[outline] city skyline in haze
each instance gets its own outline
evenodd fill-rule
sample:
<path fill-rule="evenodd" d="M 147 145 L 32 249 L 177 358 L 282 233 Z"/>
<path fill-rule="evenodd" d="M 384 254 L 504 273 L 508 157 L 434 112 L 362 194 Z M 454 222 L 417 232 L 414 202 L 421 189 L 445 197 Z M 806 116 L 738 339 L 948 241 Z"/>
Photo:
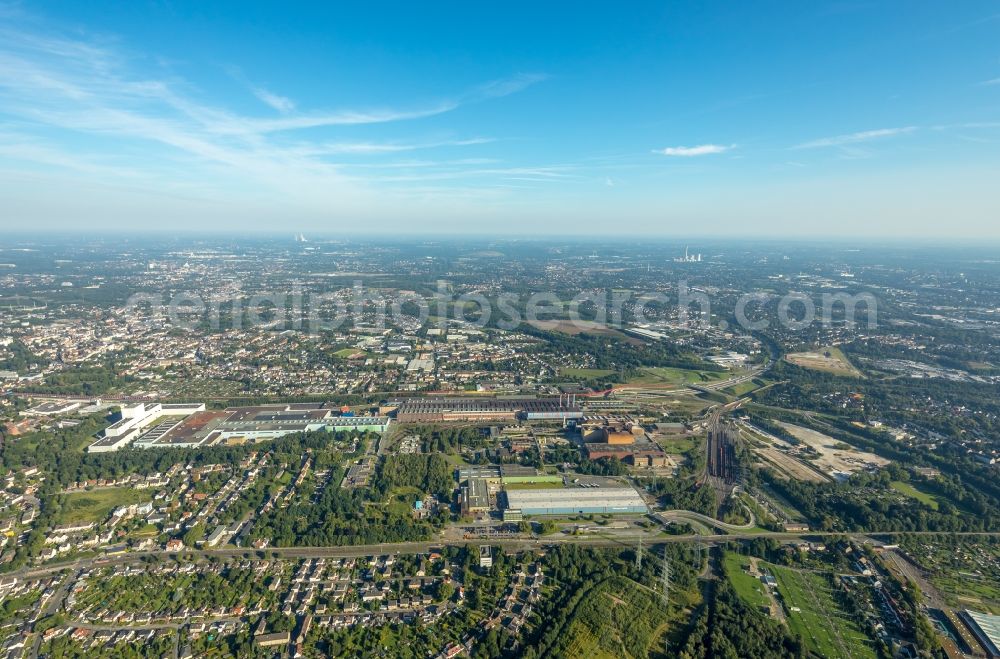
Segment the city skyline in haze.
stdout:
<path fill-rule="evenodd" d="M 358 233 L 555 235 L 710 235 L 1000 238 L 1000 8 L 994 3 L 642 3 L 625 12 L 608 5 L 559 6 L 442 4 L 370 7 L 218 5 L 81 3 L 0 4 L 0 226 L 7 230 L 182 230 Z"/>

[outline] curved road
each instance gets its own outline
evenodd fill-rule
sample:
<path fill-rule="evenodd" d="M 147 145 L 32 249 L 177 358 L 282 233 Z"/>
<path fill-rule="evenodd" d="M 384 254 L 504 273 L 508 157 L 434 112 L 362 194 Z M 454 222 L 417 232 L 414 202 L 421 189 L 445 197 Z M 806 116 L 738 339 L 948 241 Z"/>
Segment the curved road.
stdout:
<path fill-rule="evenodd" d="M 693 511 L 678 509 L 652 513 L 652 515 L 664 523 L 676 521 L 693 521 L 731 533 L 737 533 L 751 529 L 757 525 L 751 510 L 750 512 L 750 520 L 747 524 L 737 525 L 726 523 L 709 516 Z"/>

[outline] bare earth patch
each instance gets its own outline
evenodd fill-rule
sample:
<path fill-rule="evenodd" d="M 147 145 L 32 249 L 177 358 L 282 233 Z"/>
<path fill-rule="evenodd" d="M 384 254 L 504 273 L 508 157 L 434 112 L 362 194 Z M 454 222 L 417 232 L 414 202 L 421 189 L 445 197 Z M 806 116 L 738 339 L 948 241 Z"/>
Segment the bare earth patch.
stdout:
<path fill-rule="evenodd" d="M 840 478 L 870 468 L 880 468 L 890 464 L 888 460 L 872 453 L 865 452 L 855 448 L 846 448 L 842 442 L 814 430 L 786 423 L 779 423 L 783 428 L 798 440 L 818 453 L 819 457 L 810 461 L 819 471 Z"/>
<path fill-rule="evenodd" d="M 850 362 L 840 349 L 831 347 L 809 352 L 792 353 L 785 356 L 786 361 L 802 368 L 826 372 L 837 375 L 856 377 L 863 377 L 862 373 Z"/>

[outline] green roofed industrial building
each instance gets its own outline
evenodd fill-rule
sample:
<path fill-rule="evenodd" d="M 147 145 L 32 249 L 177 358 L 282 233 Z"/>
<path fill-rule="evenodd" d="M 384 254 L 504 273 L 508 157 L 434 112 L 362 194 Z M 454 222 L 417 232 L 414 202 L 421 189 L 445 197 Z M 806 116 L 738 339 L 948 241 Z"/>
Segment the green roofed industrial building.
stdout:
<path fill-rule="evenodd" d="M 563 481 L 562 476 L 545 474 L 532 467 L 514 464 L 502 464 L 499 468 L 500 477 L 504 484 L 539 483 L 550 483 L 561 484 Z"/>

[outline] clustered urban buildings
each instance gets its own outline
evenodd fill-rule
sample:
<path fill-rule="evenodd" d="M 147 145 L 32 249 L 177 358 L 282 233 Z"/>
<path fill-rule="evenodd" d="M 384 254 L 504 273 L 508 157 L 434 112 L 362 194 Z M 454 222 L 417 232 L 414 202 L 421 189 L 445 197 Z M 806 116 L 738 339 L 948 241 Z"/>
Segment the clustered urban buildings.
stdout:
<path fill-rule="evenodd" d="M 817 364 L 836 369 L 839 347 L 852 343 L 867 355 L 839 367 L 872 369 L 894 387 L 907 380 L 975 386 L 995 384 L 997 375 L 953 356 L 970 353 L 952 333 L 939 342 L 913 333 L 924 321 L 960 331 L 996 328 L 976 299 L 951 307 L 939 273 L 902 288 L 893 270 L 873 265 L 864 273 L 907 314 L 884 330 L 838 322 L 815 328 L 774 327 L 766 336 L 728 327 L 729 315 L 697 314 L 701 323 L 687 323 L 676 308 L 653 308 L 648 318 L 613 326 L 535 323 L 509 329 L 475 323 L 446 302 L 427 320 L 378 312 L 405 294 L 433 300 L 428 282 L 438 277 L 451 300 L 464 293 L 494 296 L 514 289 L 674 291 L 676 287 L 630 252 L 608 257 L 551 251 L 506 264 L 487 256 L 418 256 L 409 251 L 299 246 L 276 259 L 272 248 L 233 253 L 227 249 L 127 250 L 99 271 L 93 258 L 46 273 L 16 269 L 0 274 L 0 368 L 5 446 L 27 446 L 89 424 L 78 444 L 84 466 L 142 463 L 141 474 L 104 470 L 105 477 L 62 483 L 29 462 L 5 472 L 0 493 L 1 561 L 24 560 L 25 570 L 0 581 L 2 601 L 16 601 L 25 616 L 3 624 L 4 651 L 19 657 L 34 638 L 28 632 L 44 612 L 60 611 L 68 617 L 39 636 L 47 648 L 66 643 L 84 651 L 140 642 L 171 652 L 169 628 L 183 626 L 185 643 L 216 636 L 247 637 L 260 649 L 296 654 L 321 630 L 348 630 L 403 622 L 445 626 L 462 615 L 467 595 L 461 569 L 444 547 L 465 542 L 477 556 L 480 572 L 505 561 L 483 538 L 531 544 L 553 531 L 553 545 L 594 529 L 604 536 L 655 538 L 678 520 L 754 530 L 763 522 L 786 534 L 807 532 L 815 522 L 778 503 L 766 487 L 727 490 L 728 514 L 750 520 L 733 524 L 700 513 L 668 519 L 655 493 L 680 473 L 694 491 L 708 479 L 690 472 L 713 413 L 740 409 L 750 391 L 765 392 L 763 409 L 820 409 L 823 424 L 842 415 L 853 420 L 827 432 L 856 432 L 930 455 L 958 449 L 984 469 L 1000 460 L 988 429 L 996 417 L 987 403 L 961 400 L 950 393 L 893 401 L 868 392 L 877 379 L 808 374 Z M 838 481 L 867 476 L 863 491 L 898 509 L 913 498 L 903 479 L 887 485 L 888 463 L 819 433 L 815 445 L 786 436 L 781 425 L 743 418 L 731 429 L 745 441 L 747 465 L 835 492 Z M 746 278 L 766 271 L 767 304 L 792 285 L 813 293 L 846 289 L 855 272 L 832 272 L 822 263 L 722 268 L 708 280 L 700 257 L 668 262 L 700 279 L 693 292 L 729 303 L 746 289 Z M 364 276 L 374 284 L 349 322 L 317 332 L 281 320 L 278 304 L 251 323 L 232 317 L 232 301 L 298 285 L 350 306 L 358 290 L 349 280 Z M 373 511 L 394 530 L 422 524 L 434 549 L 393 552 L 286 552 L 321 502 L 329 506 L 315 536 L 326 542 L 357 531 L 350 523 Z M 519 562 L 497 605 L 461 637 L 440 648 L 440 657 L 469 653 L 486 633 L 502 628 L 515 637 L 543 594 L 542 560 L 530 551 Z M 156 291 L 165 300 L 187 291 L 221 310 L 181 325 L 158 306 L 126 306 L 118 289 Z M 996 647 L 996 620 L 970 612 L 962 621 L 984 647 Z M 267 444 L 298 433 L 320 433 L 310 448 L 280 457 Z M 915 412 L 977 422 L 954 432 L 912 421 Z M 891 478 L 939 479 L 937 467 L 911 465 Z M 872 573 L 869 580 L 841 578 L 841 586 L 871 588 L 887 574 Z M 930 316 L 913 301 L 928 290 L 938 296 Z M 405 486 L 385 478 L 385 465 L 396 464 Z M 921 363 L 936 348 L 951 365 Z M 272 624 L 268 611 L 295 619 L 295 625 Z M 74 567 L 38 578 L 56 560 Z M 823 524 L 843 531 L 839 518 L 824 513 Z M 903 612 L 879 594 L 886 611 Z M 860 558 L 849 570 L 866 575 Z M 227 464 L 214 456 L 240 456 Z"/>

